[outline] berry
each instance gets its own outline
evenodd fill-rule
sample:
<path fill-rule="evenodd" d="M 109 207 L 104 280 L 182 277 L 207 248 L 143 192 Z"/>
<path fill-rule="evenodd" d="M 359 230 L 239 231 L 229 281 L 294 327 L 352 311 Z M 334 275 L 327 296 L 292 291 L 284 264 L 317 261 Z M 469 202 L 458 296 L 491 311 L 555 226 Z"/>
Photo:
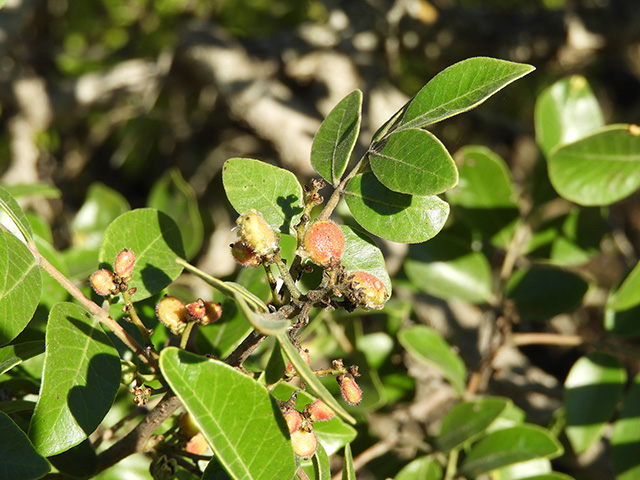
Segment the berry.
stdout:
<path fill-rule="evenodd" d="M 203 326 L 207 325 L 216 321 L 221 317 L 222 311 L 221 304 L 208 301 L 204 303 L 205 313 L 203 317 L 198 320 L 198 323 Z"/>
<path fill-rule="evenodd" d="M 284 417 L 287 423 L 289 429 L 290 435 L 300 429 L 302 422 L 302 415 L 296 410 L 288 410 L 284 413 Z"/>
<path fill-rule="evenodd" d="M 360 403 L 362 399 L 362 390 L 357 384 L 354 378 L 351 374 L 343 374 L 336 377 L 339 384 L 342 395 L 346 402 L 352 405 L 356 405 Z"/>
<path fill-rule="evenodd" d="M 184 412 L 179 418 L 178 425 L 181 432 L 186 438 L 191 438 L 200 432 L 199 428 L 195 422 L 193 418 L 188 412 Z"/>
<path fill-rule="evenodd" d="M 351 272 L 347 276 L 347 280 L 349 287 L 347 294 L 348 298 L 356 305 L 366 310 L 371 309 L 382 309 L 388 298 L 388 294 L 387 289 L 383 282 L 377 277 L 370 273 L 362 271 Z"/>
<path fill-rule="evenodd" d="M 186 452 L 196 455 L 203 455 L 208 450 L 208 445 L 206 440 L 203 434 L 200 432 L 195 435 L 189 440 L 184 448 Z"/>
<path fill-rule="evenodd" d="M 175 335 L 181 334 L 185 327 L 188 319 L 188 312 L 186 307 L 182 301 L 176 297 L 172 296 L 166 296 L 160 300 L 156 307 L 156 314 L 159 320 Z"/>
<path fill-rule="evenodd" d="M 263 256 L 273 252 L 277 247 L 277 240 L 273 231 L 259 213 L 246 213 L 238 218 L 236 222 L 238 227 L 238 234 L 243 244 L 250 248 L 259 256 Z"/>
<path fill-rule="evenodd" d="M 312 422 L 321 421 L 325 421 L 330 420 L 335 417 L 335 412 L 327 405 L 321 400 L 317 399 L 312 403 L 307 405 L 304 411 L 307 418 Z"/>
<path fill-rule="evenodd" d="M 113 295 L 119 292 L 119 290 L 114 280 L 113 273 L 105 269 L 101 269 L 92 274 L 90 278 L 90 283 L 92 287 L 97 294 L 101 296 Z"/>
<path fill-rule="evenodd" d="M 263 259 L 252 249 L 240 240 L 231 245 L 231 252 L 235 260 L 243 266 L 256 267 L 262 263 Z"/>
<path fill-rule="evenodd" d="M 300 429 L 291 434 L 291 439 L 294 453 L 299 457 L 306 458 L 313 456 L 317 448 L 317 439 L 315 433 L 312 431 L 307 431 L 303 429 Z"/>
<path fill-rule="evenodd" d="M 327 268 L 332 262 L 341 259 L 345 246 L 345 238 L 339 226 L 330 220 L 318 220 L 310 224 L 305 231 L 302 242 L 301 256 L 307 258 L 316 264 Z"/>
<path fill-rule="evenodd" d="M 135 255 L 132 250 L 128 249 L 122 249 L 118 254 L 115 259 L 114 264 L 114 270 L 117 275 L 124 279 L 130 279 L 132 274 L 133 268 L 135 264 L 136 259 Z"/>

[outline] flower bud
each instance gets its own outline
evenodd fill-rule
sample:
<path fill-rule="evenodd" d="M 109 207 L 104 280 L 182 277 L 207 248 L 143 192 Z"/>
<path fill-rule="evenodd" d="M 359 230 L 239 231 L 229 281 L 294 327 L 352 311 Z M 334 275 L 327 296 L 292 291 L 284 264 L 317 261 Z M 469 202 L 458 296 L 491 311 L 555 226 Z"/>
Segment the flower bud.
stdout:
<path fill-rule="evenodd" d="M 316 264 L 325 267 L 329 266 L 332 261 L 339 260 L 342 256 L 345 246 L 345 238 L 339 226 L 330 220 L 319 220 L 311 223 L 304 232 L 302 243 L 301 256 L 307 258 Z"/>
<path fill-rule="evenodd" d="M 336 377 L 339 384 L 342 395 L 345 401 L 352 405 L 356 405 L 360 403 L 362 399 L 362 391 L 351 374 L 343 374 Z"/>
<path fill-rule="evenodd" d="M 231 245 L 231 252 L 235 260 L 239 263 L 244 266 L 252 267 L 256 267 L 260 265 L 263 261 L 262 257 L 257 254 L 253 249 L 246 245 L 242 241 L 238 241 Z"/>
<path fill-rule="evenodd" d="M 117 275 L 124 279 L 130 279 L 132 274 L 133 268 L 135 264 L 136 259 L 135 255 L 133 251 L 129 249 L 122 249 L 118 254 L 115 259 L 114 264 L 114 270 Z"/>
<path fill-rule="evenodd" d="M 236 222 L 238 226 L 238 234 L 243 243 L 258 255 L 263 256 L 273 252 L 277 246 L 277 240 L 273 231 L 259 213 L 248 213 L 239 217 Z"/>
<path fill-rule="evenodd" d="M 203 318 L 206 312 L 205 302 L 201 299 L 199 299 L 195 302 L 193 302 L 186 305 L 187 310 L 190 318 L 194 320 L 199 320 Z"/>
<path fill-rule="evenodd" d="M 356 305 L 366 310 L 371 309 L 382 309 L 388 298 L 388 292 L 386 287 L 382 281 L 377 277 L 370 273 L 362 271 L 351 272 L 347 276 L 348 288 L 347 297 Z"/>
<path fill-rule="evenodd" d="M 317 448 L 317 439 L 315 433 L 312 431 L 308 431 L 300 429 L 291 434 L 291 438 L 293 450 L 296 455 L 302 458 L 308 458 L 314 455 Z"/>
<path fill-rule="evenodd" d="M 296 370 L 292 363 L 289 361 L 286 366 L 285 373 L 285 377 L 290 378 L 296 375 Z M 308 349 L 299 349 L 298 351 L 300 355 L 307 365 L 308 367 L 310 364 L 310 355 Z"/>
<path fill-rule="evenodd" d="M 207 325 L 216 321 L 221 317 L 222 313 L 222 309 L 220 304 L 208 301 L 204 303 L 205 311 L 205 315 L 197 322 L 203 326 Z"/>
<path fill-rule="evenodd" d="M 284 412 L 284 417 L 287 423 L 289 429 L 290 435 L 300 429 L 302 422 L 302 415 L 296 410 L 291 409 Z"/>
<path fill-rule="evenodd" d="M 92 274 L 90 278 L 90 283 L 92 287 L 97 294 L 101 296 L 114 295 L 118 293 L 118 288 L 115 283 L 113 273 L 105 269 L 101 269 Z"/>
<path fill-rule="evenodd" d="M 331 420 L 335 416 L 335 412 L 325 403 L 322 400 L 318 399 L 312 403 L 307 405 L 304 411 L 306 416 L 311 422 Z"/>
<path fill-rule="evenodd" d="M 166 296 L 160 300 L 156 307 L 156 314 L 159 320 L 175 335 L 181 334 L 185 327 L 188 319 L 188 312 L 186 307 L 182 301 L 176 297 L 172 296 Z"/>
<path fill-rule="evenodd" d="M 196 455 L 202 455 L 206 452 L 208 448 L 208 444 L 204 436 L 200 431 L 197 434 L 190 438 L 185 447 L 184 450 L 189 453 Z"/>

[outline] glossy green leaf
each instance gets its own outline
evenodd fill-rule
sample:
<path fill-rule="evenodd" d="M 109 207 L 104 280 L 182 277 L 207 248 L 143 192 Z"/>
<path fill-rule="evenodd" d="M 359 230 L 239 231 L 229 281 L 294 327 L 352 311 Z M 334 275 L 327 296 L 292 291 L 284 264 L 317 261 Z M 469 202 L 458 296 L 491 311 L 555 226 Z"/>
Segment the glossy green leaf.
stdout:
<path fill-rule="evenodd" d="M 11 479 L 29 480 L 41 478 L 51 470 L 49 463 L 36 451 L 23 431 L 13 422 L 9 416 L 2 412 L 0 412 L 0 451 L 0 478 L 8 480 Z"/>
<path fill-rule="evenodd" d="M 33 242 L 33 230 L 26 216 L 17 202 L 7 190 L 0 185 L 0 224 L 19 237 L 22 236 L 28 243 Z"/>
<path fill-rule="evenodd" d="M 521 316 L 531 318 L 549 318 L 555 315 L 571 311 L 579 306 L 588 288 L 587 284 L 582 278 L 571 272 L 564 270 L 539 266 L 534 266 L 528 269 L 517 270 L 508 281 L 507 286 L 508 297 L 514 300 Z"/>
<path fill-rule="evenodd" d="M 640 443 L 640 375 L 636 375 L 626 397 L 620 414 L 614 425 L 613 433 L 611 439 L 611 445 L 613 456 L 613 462 L 616 473 L 616 480 L 637 480 L 640 476 L 640 458 L 637 454 Z"/>
<path fill-rule="evenodd" d="M 640 304 L 640 262 L 638 262 L 632 271 L 627 276 L 620 286 L 609 296 L 607 303 L 607 308 L 616 311 L 620 311 L 627 310 Z"/>
<path fill-rule="evenodd" d="M 638 320 L 640 317 L 640 304 L 625 310 L 605 309 L 604 326 L 606 331 L 612 334 L 623 337 L 632 337 L 640 334 L 640 323 Z"/>
<path fill-rule="evenodd" d="M 198 425 L 218 459 L 230 476 L 237 479 L 248 478 L 270 480 L 278 478 L 289 479 L 293 477 L 296 466 L 286 424 L 278 406 L 266 389 L 251 378 L 226 364 L 216 360 L 198 356 L 170 346 L 161 352 L 160 366 L 171 388 L 181 400 Z"/>
<path fill-rule="evenodd" d="M 453 406 L 445 416 L 442 421 L 441 430 L 436 440 L 439 449 L 445 452 L 461 446 L 466 443 L 475 439 L 483 433 L 502 413 L 507 408 L 511 402 L 507 399 L 495 397 L 489 397 L 485 398 L 479 398 L 471 401 L 459 403 Z"/>
<path fill-rule="evenodd" d="M 403 347 L 410 353 L 420 360 L 436 367 L 451 384 L 458 395 L 462 395 L 464 391 L 466 383 L 466 368 L 460 357 L 453 352 L 447 342 L 434 330 L 423 325 L 415 325 L 402 330 L 398 334 L 398 338 Z"/>
<path fill-rule="evenodd" d="M 443 232 L 430 241 L 420 245 L 411 246 L 409 254 L 404 263 L 405 272 L 414 285 L 423 291 L 437 297 L 447 299 L 455 298 L 464 300 L 474 303 L 484 303 L 489 302 L 493 299 L 492 286 L 492 272 L 488 261 L 482 253 L 472 251 L 467 242 L 447 233 Z"/>
<path fill-rule="evenodd" d="M 41 341 L 31 341 L 22 343 L 14 345 L 10 345 L 0 348 L 0 375 L 26 360 L 44 352 L 44 343 Z"/>
<path fill-rule="evenodd" d="M 240 215 L 246 213 L 253 209 L 259 211 L 267 223 L 274 229 L 283 233 L 289 233 L 293 231 L 293 226 L 298 222 L 303 210 L 303 198 L 302 187 L 293 173 L 257 160 L 245 158 L 233 158 L 226 161 L 223 168 L 223 183 L 229 202 Z"/>
<path fill-rule="evenodd" d="M 0 320 L 0 345 L 4 345 L 12 340 L 24 329 L 31 319 L 38 305 L 42 292 L 42 280 L 41 273 L 36 260 L 33 255 L 23 243 L 11 233 L 0 231 Z"/>
<path fill-rule="evenodd" d="M 266 335 L 273 335 L 287 331 L 289 326 L 291 325 L 291 321 L 286 318 L 282 312 L 268 313 L 252 310 L 244 299 L 242 295 L 238 294 L 234 297 L 246 317 L 256 330 Z"/>
<path fill-rule="evenodd" d="M 622 393 L 626 380 L 626 371 L 617 359 L 611 356 L 600 353 L 596 353 L 581 357 L 573 366 L 565 381 L 564 400 L 567 425 L 565 430 L 570 443 L 575 453 L 579 454 L 585 451 L 602 436 L 605 427 L 611 418 Z"/>
<path fill-rule="evenodd" d="M 311 165 L 330 185 L 337 186 L 346 168 L 355 145 L 359 133 L 361 120 L 362 94 L 361 90 L 355 90 L 340 101 L 327 116 L 321 125 L 313 140 L 311 152 Z"/>
<path fill-rule="evenodd" d="M 578 204 L 588 206 L 609 205 L 628 196 L 640 187 L 640 127 L 626 125 L 611 125 L 573 143 L 561 146 L 552 150 L 549 155 L 548 162 L 549 177 L 554 188 L 561 196 Z"/>
<path fill-rule="evenodd" d="M 40 396 L 30 425 L 29 436 L 37 450 L 45 456 L 58 454 L 80 443 L 95 430 L 111 407 L 120 382 L 120 360 L 113 345 L 96 320 L 90 317 L 84 309 L 71 303 L 59 303 L 51 309 L 47 325 L 46 338 L 47 347 Z"/>
<path fill-rule="evenodd" d="M 177 278 L 182 271 L 182 266 L 176 263 L 176 258 L 181 258 L 185 256 L 179 229 L 175 222 L 168 215 L 153 209 L 137 209 L 123 214 L 111 223 L 105 232 L 103 241 L 100 249 L 99 260 L 102 264 L 112 265 L 117 254 L 124 248 L 129 248 L 135 253 L 136 261 L 132 277 L 128 283 L 129 287 L 137 288 L 133 301 L 141 301 L 160 291 Z"/>
<path fill-rule="evenodd" d="M 351 450 L 350 444 L 346 444 L 344 451 L 344 457 L 342 475 L 342 480 L 356 480 L 355 469 L 353 463 L 353 458 Z"/>
<path fill-rule="evenodd" d="M 163 212 L 172 217 L 180 229 L 186 254 L 188 259 L 194 257 L 202 246 L 204 234 L 204 228 L 198 205 L 198 201 L 194 190 L 189 183 L 185 181 L 178 169 L 174 168 L 165 173 L 153 186 L 148 199 L 148 206 Z"/>
<path fill-rule="evenodd" d="M 323 401 L 339 415 L 350 423 L 355 423 L 355 419 L 345 410 L 331 394 L 312 371 L 300 355 L 297 349 L 292 345 L 288 335 L 285 333 L 279 333 L 277 338 L 287 358 L 291 362 L 301 379 L 305 381 L 307 385 L 315 394 L 319 398 Z"/>
<path fill-rule="evenodd" d="M 552 473 L 552 469 L 551 462 L 545 458 L 538 458 L 536 459 L 530 460 L 509 465 L 493 471 L 491 474 L 491 480 L 524 480 L 534 476 L 544 475 Z"/>
<path fill-rule="evenodd" d="M 329 459 L 327 454 L 325 450 L 321 444 L 319 444 L 315 453 L 312 458 L 315 480 L 331 480 L 331 473 Z"/>
<path fill-rule="evenodd" d="M 449 205 L 436 196 L 414 196 L 393 192 L 380 183 L 372 172 L 356 175 L 350 182 L 346 190 L 345 200 L 356 221 L 370 233 L 392 241 L 406 243 L 421 243 L 435 236 L 443 228 L 449 213 Z"/>
<path fill-rule="evenodd" d="M 407 464 L 394 478 L 394 480 L 442 480 L 442 468 L 439 463 L 427 456 L 420 457 Z"/>
<path fill-rule="evenodd" d="M 463 60 L 447 68 L 435 76 L 403 107 L 404 113 L 399 119 L 395 128 L 391 128 L 387 133 L 414 128 L 420 128 L 472 109 L 509 84 L 534 70 L 534 66 L 485 57 L 475 57 Z"/>
<path fill-rule="evenodd" d="M 388 294 L 391 295 L 392 289 L 391 281 L 387 271 L 383 254 L 373 241 L 365 234 L 348 226 L 342 225 L 340 226 L 345 238 L 345 247 L 341 262 L 346 272 L 359 271 L 365 271 L 371 273 L 381 280 L 387 289 Z"/>
<path fill-rule="evenodd" d="M 537 99 L 535 107 L 535 130 L 537 142 L 545 156 L 555 146 L 572 142 L 587 135 L 604 126 L 604 119 L 599 105 L 586 79 L 579 74 L 561 79 L 543 91 Z"/>
<path fill-rule="evenodd" d="M 477 476 L 505 466 L 538 458 L 555 458 L 563 453 L 562 445 L 547 429 L 534 425 L 526 424 L 496 431 L 488 435 L 472 446 L 462 465 L 460 472 L 466 475 Z"/>
<path fill-rule="evenodd" d="M 84 203 L 71 222 L 71 230 L 73 238 L 73 243 L 75 248 L 95 249 L 99 247 L 106 229 L 112 221 L 122 214 L 130 210 L 130 207 L 127 201 L 120 193 L 101 183 L 95 182 L 89 186 Z"/>
<path fill-rule="evenodd" d="M 28 197 L 51 198 L 58 198 L 61 196 L 61 192 L 58 188 L 51 184 L 42 182 L 37 183 L 19 184 L 5 185 L 4 187 L 15 199 Z"/>
<path fill-rule="evenodd" d="M 467 146 L 459 150 L 454 156 L 459 174 L 459 184 L 445 194 L 447 199 L 456 212 L 471 228 L 480 232 L 495 245 L 502 248 L 507 248 L 513 233 L 515 220 L 519 217 L 518 199 L 508 167 L 502 158 L 487 148 L 480 146 Z"/>
<path fill-rule="evenodd" d="M 391 134 L 380 148 L 375 148 L 369 155 L 371 168 L 380 182 L 392 191 L 414 195 L 432 195 L 439 194 L 455 186 L 458 180 L 457 170 L 454 162 L 444 145 L 430 132 L 417 129 L 408 129 Z"/>

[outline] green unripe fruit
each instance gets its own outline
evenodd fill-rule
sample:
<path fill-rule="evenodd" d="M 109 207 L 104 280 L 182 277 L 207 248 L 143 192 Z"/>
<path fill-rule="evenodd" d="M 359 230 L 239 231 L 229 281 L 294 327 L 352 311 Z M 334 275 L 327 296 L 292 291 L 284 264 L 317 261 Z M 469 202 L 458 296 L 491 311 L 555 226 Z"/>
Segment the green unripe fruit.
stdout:
<path fill-rule="evenodd" d="M 277 247 L 277 239 L 273 231 L 259 213 L 248 213 L 239 217 L 236 222 L 238 227 L 238 235 L 244 245 L 248 247 L 258 255 L 263 256 L 273 252 Z"/>
<path fill-rule="evenodd" d="M 304 258 L 307 258 L 316 264 L 327 268 L 333 261 L 340 260 L 344 252 L 345 244 L 345 238 L 339 226 L 330 220 L 318 220 L 310 224 L 305 231 L 302 242 L 302 247 L 300 253 Z"/>
<path fill-rule="evenodd" d="M 160 300 L 156 307 L 156 314 L 159 320 L 175 335 L 181 334 L 185 329 L 189 314 L 185 305 L 179 298 L 172 296 L 166 296 Z"/>
<path fill-rule="evenodd" d="M 382 281 L 377 277 L 370 273 L 362 271 L 348 273 L 347 280 L 349 289 L 347 293 L 348 298 L 356 305 L 366 310 L 371 309 L 382 309 L 388 298 L 388 292 L 386 287 Z"/>

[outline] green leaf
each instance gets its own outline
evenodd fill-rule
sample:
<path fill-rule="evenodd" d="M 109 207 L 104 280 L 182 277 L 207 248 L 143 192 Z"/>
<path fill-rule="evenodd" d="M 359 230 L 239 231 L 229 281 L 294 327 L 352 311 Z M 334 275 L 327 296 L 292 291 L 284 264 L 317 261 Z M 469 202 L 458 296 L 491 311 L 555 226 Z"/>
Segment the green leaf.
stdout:
<path fill-rule="evenodd" d="M 586 79 L 579 74 L 561 79 L 543 91 L 536 100 L 534 119 L 536 139 L 545 157 L 552 148 L 562 144 L 567 144 L 585 136 L 604 126 L 604 119 L 599 105 Z"/>
<path fill-rule="evenodd" d="M 344 252 L 341 258 L 341 263 L 346 272 L 363 271 L 373 274 L 380 279 L 387 289 L 388 294 L 391 295 L 392 289 L 391 281 L 387 271 L 383 254 L 373 241 L 365 234 L 348 226 L 342 225 L 340 226 L 345 238 L 345 247 Z"/>
<path fill-rule="evenodd" d="M 443 419 L 440 433 L 436 439 L 437 444 L 440 450 L 447 452 L 475 439 L 483 433 L 502 413 L 511 403 L 508 399 L 493 397 L 481 398 L 472 401 L 459 403 L 452 407 Z"/>
<path fill-rule="evenodd" d="M 517 270 L 510 278 L 507 283 L 507 296 L 514 300 L 521 316 L 531 318 L 549 318 L 559 314 L 571 311 L 579 306 L 588 288 L 587 284 L 582 278 L 571 272 L 564 270 L 533 265 L 530 269 Z"/>
<path fill-rule="evenodd" d="M 640 187 L 640 127 L 628 125 L 612 125 L 570 144 L 559 146 L 550 152 L 548 160 L 549 177 L 553 186 L 559 195 L 578 204 L 586 206 L 598 206 L 609 205 L 628 196 Z"/>
<path fill-rule="evenodd" d="M 0 320 L 0 345 L 4 345 L 12 340 L 24 329 L 31 319 L 38 305 L 42 292 L 42 277 L 37 261 L 27 247 L 16 237 L 10 233 L 0 231 Z"/>
<path fill-rule="evenodd" d="M 311 165 L 330 185 L 337 186 L 346 168 L 355 145 L 360 130 L 362 102 L 362 94 L 361 90 L 355 90 L 340 101 L 323 121 L 313 140 L 311 152 Z"/>
<path fill-rule="evenodd" d="M 325 450 L 321 444 L 319 444 L 315 453 L 312 458 L 315 480 L 331 480 L 331 475 L 329 459 L 327 454 Z"/>
<path fill-rule="evenodd" d="M 344 458 L 342 474 L 342 480 L 356 480 L 355 468 L 354 467 L 352 454 L 350 444 L 346 444 L 344 451 Z"/>
<path fill-rule="evenodd" d="M 85 439 L 83 442 L 60 454 L 52 456 L 48 458 L 49 462 L 57 469 L 69 477 L 82 479 L 89 478 L 95 475 L 97 467 L 97 457 L 89 439 Z"/>
<path fill-rule="evenodd" d="M 99 182 L 94 182 L 89 186 L 84 203 L 71 222 L 71 229 L 73 240 L 74 248 L 80 248 L 91 249 L 98 248 L 101 242 L 105 231 L 111 222 L 120 215 L 130 210 L 130 207 L 127 201 L 121 194 L 109 187 Z"/>
<path fill-rule="evenodd" d="M 453 352 L 445 340 L 434 330 L 423 325 L 415 325 L 398 332 L 398 338 L 402 346 L 410 353 L 420 360 L 428 364 L 436 367 L 451 384 L 458 395 L 462 395 L 466 385 L 466 368 L 460 357 Z"/>
<path fill-rule="evenodd" d="M 467 242 L 450 234 L 443 232 L 435 238 L 423 244 L 410 247 L 409 254 L 404 263 L 405 272 L 414 285 L 423 291 L 437 297 L 447 299 L 455 298 L 474 303 L 484 303 L 491 302 L 493 298 L 492 287 L 492 272 L 488 261 L 482 253 L 472 251 Z"/>
<path fill-rule="evenodd" d="M 605 427 L 611 418 L 622 393 L 626 380 L 626 371 L 617 359 L 611 356 L 600 353 L 596 353 L 581 357 L 572 367 L 565 382 L 564 401 L 567 424 L 565 430 L 570 443 L 575 453 L 579 454 L 585 451 L 602 436 Z"/>
<path fill-rule="evenodd" d="M 46 334 L 47 347 L 40 395 L 30 425 L 29 436 L 37 450 L 45 456 L 58 454 L 80 443 L 95 430 L 111 407 L 120 382 L 120 360 L 113 345 L 96 320 L 90 317 L 84 309 L 74 304 L 60 303 L 52 308 L 49 315 Z"/>
<path fill-rule="evenodd" d="M 10 345 L 0 348 L 0 375 L 8 371 L 23 361 L 40 354 L 44 352 L 44 345 L 42 341 L 30 341 L 14 345 Z"/>
<path fill-rule="evenodd" d="M 637 455 L 638 446 L 640 443 L 640 375 L 636 375 L 625 399 L 620 415 L 614 425 L 613 434 L 611 440 L 611 446 L 613 454 L 613 461 L 616 473 L 616 480 L 637 480 L 640 476 L 640 456 Z"/>
<path fill-rule="evenodd" d="M 165 173 L 153 186 L 148 199 L 148 206 L 161 211 L 172 217 L 180 229 L 187 259 L 194 257 L 202 246 L 204 235 L 204 229 L 195 192 L 191 185 L 185 181 L 178 169 L 174 168 Z"/>
<path fill-rule="evenodd" d="M 266 389 L 251 378 L 222 362 L 198 356 L 169 346 L 161 352 L 160 367 L 171 388 L 181 400 L 198 425 L 219 461 L 233 478 L 240 479 L 246 478 L 271 480 L 277 478 L 288 479 L 293 477 L 296 467 L 286 424 L 278 406 Z"/>
<path fill-rule="evenodd" d="M 314 392 L 316 396 L 326 403 L 330 407 L 339 415 L 350 423 L 355 423 L 355 419 L 342 407 L 315 375 L 300 355 L 297 349 L 292 345 L 288 335 L 285 333 L 279 333 L 277 338 L 286 356 L 291 363 L 302 380 L 306 382 L 308 387 Z"/>
<path fill-rule="evenodd" d="M 493 471 L 491 475 L 492 480 L 524 480 L 534 476 L 545 475 L 552 473 L 552 468 L 551 463 L 548 459 L 540 458 L 535 459 L 509 465 Z"/>
<path fill-rule="evenodd" d="M 143 300 L 160 291 L 177 278 L 182 271 L 182 266 L 174 261 L 185 256 L 179 229 L 175 222 L 168 215 L 153 209 L 137 209 L 123 214 L 111 223 L 105 232 L 99 255 L 99 261 L 103 264 L 112 265 L 115 258 L 120 251 L 125 248 L 131 249 L 136 256 L 136 263 L 133 272 L 132 278 L 128 283 L 129 287 L 136 287 L 136 292 L 132 300 L 137 301 Z"/>
<path fill-rule="evenodd" d="M 462 465 L 460 473 L 475 476 L 512 464 L 539 458 L 555 458 L 563 453 L 562 445 L 558 441 L 549 431 L 541 427 L 534 425 L 525 424 L 493 432 L 472 446 Z"/>
<path fill-rule="evenodd" d="M 572 477 L 563 473 L 553 472 L 549 473 L 543 474 L 527 477 L 521 480 L 574 480 Z"/>
<path fill-rule="evenodd" d="M 449 205 L 436 196 L 415 196 L 394 192 L 388 189 L 380 183 L 372 172 L 366 172 L 355 176 L 348 184 L 345 194 L 345 200 L 356 221 L 369 232 L 391 241 L 406 243 L 421 243 L 435 236 L 443 228 L 449 213 Z"/>
<path fill-rule="evenodd" d="M 9 480 L 10 479 L 30 480 L 41 478 L 51 470 L 49 463 L 36 451 L 23 431 L 4 413 L 0 411 L 0 431 L 3 433 L 0 436 L 0 478 Z"/>
<path fill-rule="evenodd" d="M 640 262 L 638 262 L 632 271 L 627 276 L 621 285 L 613 292 L 610 295 L 607 302 L 607 309 L 618 311 L 627 310 L 640 304 Z"/>
<path fill-rule="evenodd" d="M 402 469 L 394 478 L 394 480 L 442 480 L 442 469 L 439 463 L 427 456 L 423 456 L 416 459 L 411 462 L 404 467 Z"/>
<path fill-rule="evenodd" d="M 513 233 L 515 220 L 519 218 L 518 199 L 509 170 L 503 159 L 493 152 L 485 147 L 479 146 L 466 146 L 455 153 L 455 158 L 459 174 L 459 184 L 451 190 L 447 191 L 446 198 L 458 214 L 469 227 L 482 233 L 485 237 L 490 238 L 493 244 L 501 248 L 507 248 Z"/>
<path fill-rule="evenodd" d="M 275 230 L 285 233 L 293 232 L 293 226 L 298 222 L 303 211 L 303 197 L 302 188 L 294 174 L 287 170 L 282 169 L 257 160 L 245 158 L 233 158 L 226 161 L 223 167 L 223 183 L 229 202 L 240 215 L 246 213 L 253 209 L 259 211 L 267 223 Z"/>
<path fill-rule="evenodd" d="M 534 66 L 485 57 L 474 57 L 459 62 L 447 68 L 432 78 L 408 103 L 403 109 L 405 113 L 400 118 L 396 128 L 391 128 L 389 132 L 423 127 L 472 109 L 509 84 L 534 70 Z"/>
<path fill-rule="evenodd" d="M 275 335 L 287 331 L 289 326 L 291 325 L 291 321 L 286 318 L 282 312 L 266 313 L 258 311 L 252 310 L 244 299 L 242 295 L 236 294 L 235 298 L 245 316 L 256 330 L 266 335 Z"/>
<path fill-rule="evenodd" d="M 17 202 L 6 189 L 0 186 L 0 223 L 4 226 L 11 232 L 18 236 L 18 232 L 24 238 L 27 243 L 33 243 L 33 230 L 26 216 Z"/>
<path fill-rule="evenodd" d="M 421 196 L 439 194 L 455 186 L 458 181 L 458 175 L 455 164 L 445 146 L 430 132 L 417 129 L 408 129 L 391 134 L 382 146 L 375 148 L 369 155 L 371 168 L 380 182 L 391 190 L 402 193 Z"/>

